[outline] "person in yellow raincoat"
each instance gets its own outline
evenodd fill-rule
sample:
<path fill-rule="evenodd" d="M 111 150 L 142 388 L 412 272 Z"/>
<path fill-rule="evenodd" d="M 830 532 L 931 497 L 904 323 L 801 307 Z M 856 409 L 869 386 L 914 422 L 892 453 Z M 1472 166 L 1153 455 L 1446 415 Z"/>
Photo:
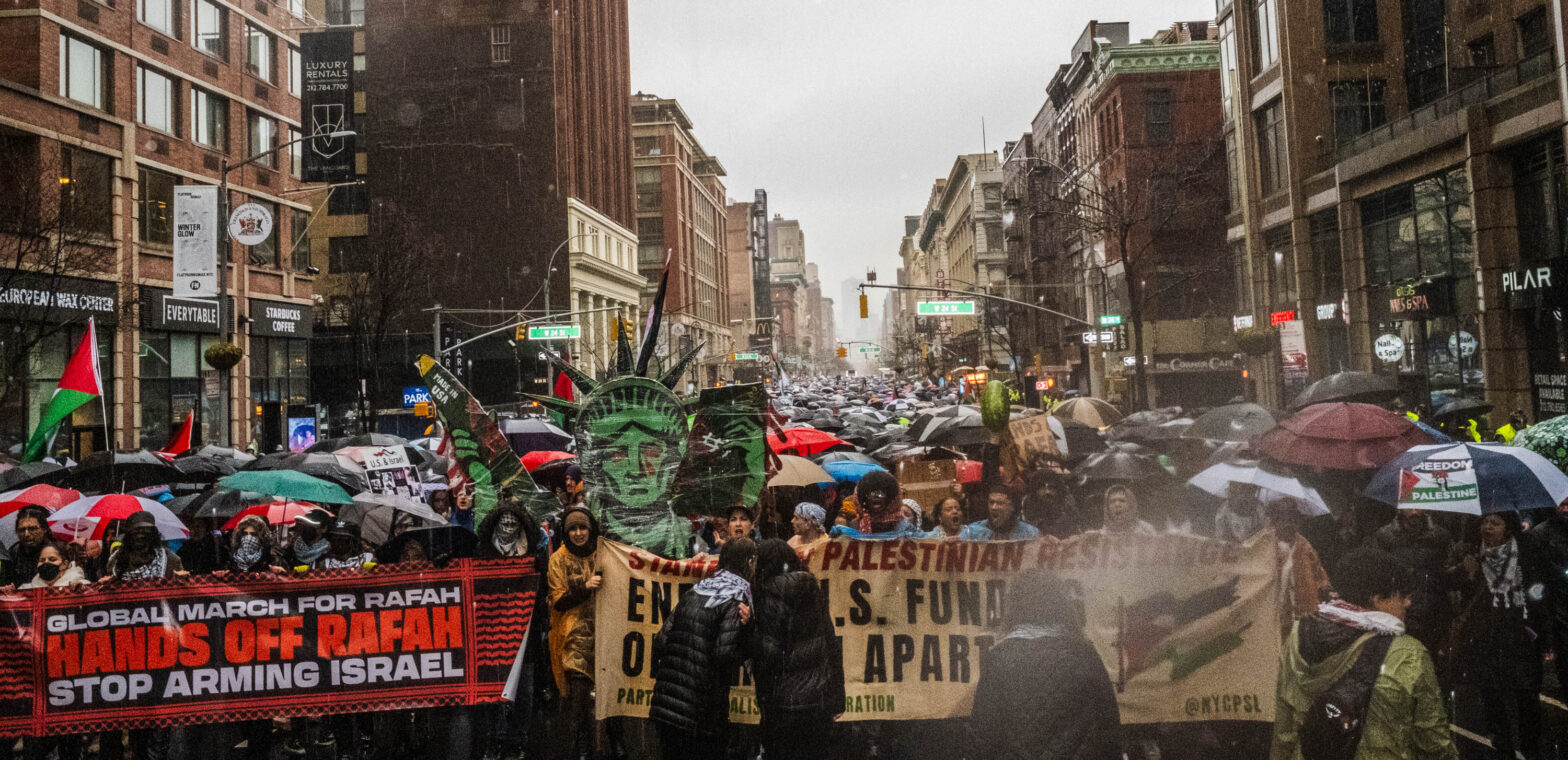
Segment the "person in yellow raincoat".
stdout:
<path fill-rule="evenodd" d="M 549 643 L 552 665 L 558 686 L 564 697 L 573 728 L 574 744 L 572 757 L 585 757 L 591 753 L 594 733 L 593 675 L 594 669 L 594 597 L 602 582 L 597 557 L 598 523 L 587 509 L 579 506 L 568 509 L 562 520 L 565 539 L 550 559 L 548 569 L 548 595 L 551 613 Z"/>

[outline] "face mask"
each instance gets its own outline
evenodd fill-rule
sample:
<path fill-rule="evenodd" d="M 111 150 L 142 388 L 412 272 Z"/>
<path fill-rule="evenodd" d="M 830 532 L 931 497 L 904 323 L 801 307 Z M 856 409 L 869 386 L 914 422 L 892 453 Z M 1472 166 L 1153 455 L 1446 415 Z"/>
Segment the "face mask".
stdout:
<path fill-rule="evenodd" d="M 36 572 L 39 578 L 47 582 L 52 582 L 59 577 L 63 569 L 58 565 L 50 563 L 40 563 L 37 567 Z"/>
<path fill-rule="evenodd" d="M 241 537 L 239 545 L 234 551 L 233 556 L 236 565 L 243 569 L 249 569 L 260 561 L 262 554 L 262 545 L 259 536 L 248 534 Z"/>
<path fill-rule="evenodd" d="M 509 543 L 514 541 L 517 537 L 521 526 L 519 521 L 514 515 L 503 515 L 498 522 L 494 534 L 494 538 L 497 542 L 504 543 Z"/>

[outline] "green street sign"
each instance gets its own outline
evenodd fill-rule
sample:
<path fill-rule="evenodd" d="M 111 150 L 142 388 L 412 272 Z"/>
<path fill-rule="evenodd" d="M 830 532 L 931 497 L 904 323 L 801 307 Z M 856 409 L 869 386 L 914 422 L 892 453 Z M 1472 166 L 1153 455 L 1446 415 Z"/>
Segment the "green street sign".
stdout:
<path fill-rule="evenodd" d="M 573 325 L 541 325 L 541 326 L 528 326 L 528 339 L 540 341 L 576 339 L 581 337 L 581 326 Z"/>
<path fill-rule="evenodd" d="M 917 315 L 925 316 L 930 315 L 934 316 L 945 315 L 972 315 L 976 314 L 975 301 L 922 301 L 917 303 Z"/>
<path fill-rule="evenodd" d="M 743 352 L 734 354 L 734 359 L 737 361 L 755 361 L 760 359 L 760 354 L 756 353 Z"/>
<path fill-rule="evenodd" d="M 1099 318 L 1099 324 L 1102 326 L 1113 326 L 1122 324 L 1123 320 L 1122 316 L 1118 314 L 1111 314 L 1107 315 L 1101 315 Z"/>
<path fill-rule="evenodd" d="M 862 353 L 879 353 L 882 349 L 879 347 L 860 347 L 859 350 Z"/>

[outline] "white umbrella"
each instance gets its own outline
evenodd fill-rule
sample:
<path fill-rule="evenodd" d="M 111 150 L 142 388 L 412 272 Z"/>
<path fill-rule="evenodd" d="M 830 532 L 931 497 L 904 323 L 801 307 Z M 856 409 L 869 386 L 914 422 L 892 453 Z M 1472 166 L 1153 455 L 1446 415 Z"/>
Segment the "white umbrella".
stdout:
<path fill-rule="evenodd" d="M 353 503 L 343 507 L 338 514 L 339 519 L 352 521 L 360 525 L 362 538 L 378 546 L 390 538 L 397 511 L 409 515 L 413 523 L 410 528 L 443 526 L 448 522 L 426 504 L 399 494 L 380 494 L 369 492 L 363 492 L 353 496 Z"/>
<path fill-rule="evenodd" d="M 52 514 L 48 521 L 54 535 L 64 540 L 75 540 L 85 538 L 101 538 L 109 522 L 126 519 L 135 512 L 144 511 L 152 514 L 161 537 L 167 540 L 184 539 L 190 534 L 176 515 L 159 502 L 126 494 L 108 494 L 83 498 L 69 504 Z"/>
<path fill-rule="evenodd" d="M 1265 503 L 1279 496 L 1291 499 L 1302 513 L 1309 517 L 1329 514 L 1330 510 L 1318 492 L 1313 488 L 1302 483 L 1294 477 L 1270 471 L 1262 467 L 1258 461 L 1242 459 L 1213 465 L 1189 479 L 1188 483 L 1211 495 L 1225 497 L 1230 483 L 1241 483 L 1251 485 L 1260 489 L 1259 499 Z"/>

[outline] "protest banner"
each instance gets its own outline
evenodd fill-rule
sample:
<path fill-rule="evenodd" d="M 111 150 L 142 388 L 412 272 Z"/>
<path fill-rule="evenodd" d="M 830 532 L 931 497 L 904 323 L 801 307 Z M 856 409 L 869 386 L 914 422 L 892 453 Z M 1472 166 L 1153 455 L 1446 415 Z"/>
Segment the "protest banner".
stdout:
<path fill-rule="evenodd" d="M 320 571 L 303 576 L 240 575 L 141 581 L 22 592 L 0 598 L 0 736 L 60 734 L 266 718 L 497 702 L 529 628 L 539 576 L 531 559 L 461 560 L 445 568 Z"/>
<path fill-rule="evenodd" d="M 1274 538 L 1267 530 L 1244 545 L 1190 536 L 1108 536 L 1093 532 L 1058 542 L 1050 538 L 1023 542 L 861 541 L 834 538 L 814 548 L 807 565 L 827 589 L 830 613 L 842 640 L 846 681 L 843 721 L 941 719 L 968 715 L 980 673 L 980 657 L 1002 632 L 1008 585 L 1036 569 L 1048 570 L 1082 594 L 1087 632 L 1117 689 L 1123 724 L 1221 720 L 1272 721 L 1278 646 L 1275 612 Z M 597 715 L 646 717 L 652 696 L 651 643 L 683 591 L 713 569 L 713 562 L 663 560 L 643 551 L 601 540 L 600 563 L 604 581 L 596 601 L 596 667 Z M 738 673 L 730 691 L 731 722 L 755 723 L 760 715 L 751 685 Z"/>

